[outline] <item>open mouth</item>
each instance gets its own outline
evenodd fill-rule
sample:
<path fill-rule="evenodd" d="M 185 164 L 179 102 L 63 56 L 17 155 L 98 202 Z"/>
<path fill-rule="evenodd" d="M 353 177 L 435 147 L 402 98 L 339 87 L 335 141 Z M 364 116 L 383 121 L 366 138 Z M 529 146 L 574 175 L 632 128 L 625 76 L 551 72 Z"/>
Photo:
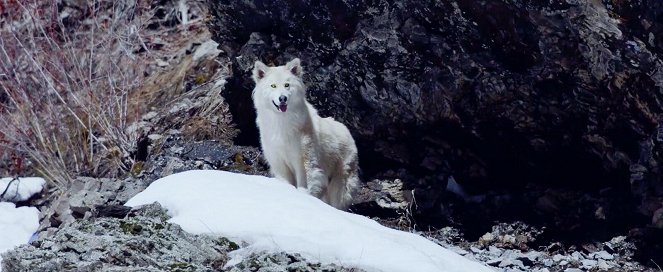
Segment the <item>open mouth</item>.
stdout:
<path fill-rule="evenodd" d="M 277 108 L 277 110 L 282 112 L 286 112 L 287 108 L 287 104 L 283 103 L 282 103 L 278 105 L 272 101 L 273 105 Z"/>

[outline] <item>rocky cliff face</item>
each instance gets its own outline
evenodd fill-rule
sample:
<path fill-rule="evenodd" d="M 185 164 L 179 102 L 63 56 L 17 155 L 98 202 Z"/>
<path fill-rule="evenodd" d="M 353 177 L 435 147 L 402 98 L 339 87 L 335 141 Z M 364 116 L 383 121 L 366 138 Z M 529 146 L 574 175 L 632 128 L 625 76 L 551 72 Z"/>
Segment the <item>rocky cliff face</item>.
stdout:
<path fill-rule="evenodd" d="M 405 177 L 409 188 L 425 188 L 429 198 L 436 198 L 450 175 L 470 189 L 517 187 L 529 182 L 597 188 L 616 185 L 636 192 L 636 204 L 658 198 L 652 187 L 661 187 L 658 164 L 660 160 L 663 75 L 663 26 L 660 22 L 663 4 L 657 0 L 619 1 L 388 1 L 256 1 L 231 1 L 209 1 L 213 36 L 233 65 L 233 74 L 225 95 L 241 134 L 237 143 L 257 145 L 258 141 L 250 95 L 253 85 L 248 73 L 256 59 L 279 65 L 296 56 L 304 61 L 310 99 L 323 116 L 333 116 L 349 126 L 359 146 L 361 165 L 367 177 L 388 174 L 387 169 L 403 169 L 397 176 Z M 661 205 L 642 206 L 642 212 L 650 216 Z"/>

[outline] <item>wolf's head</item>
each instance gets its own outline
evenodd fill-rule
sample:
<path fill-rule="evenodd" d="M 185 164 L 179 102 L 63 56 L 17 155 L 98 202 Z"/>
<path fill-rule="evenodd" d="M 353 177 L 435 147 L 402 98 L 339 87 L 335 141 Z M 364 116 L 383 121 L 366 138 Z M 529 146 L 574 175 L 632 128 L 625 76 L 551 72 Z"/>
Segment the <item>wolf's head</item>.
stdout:
<path fill-rule="evenodd" d="M 293 108 L 298 107 L 305 106 L 305 87 L 302 80 L 303 71 L 299 58 L 295 58 L 283 66 L 269 67 L 260 61 L 256 61 L 253 70 L 253 76 L 256 86 L 253 92 L 253 97 L 256 108 L 270 108 L 278 112 L 285 113 L 289 107 Z"/>

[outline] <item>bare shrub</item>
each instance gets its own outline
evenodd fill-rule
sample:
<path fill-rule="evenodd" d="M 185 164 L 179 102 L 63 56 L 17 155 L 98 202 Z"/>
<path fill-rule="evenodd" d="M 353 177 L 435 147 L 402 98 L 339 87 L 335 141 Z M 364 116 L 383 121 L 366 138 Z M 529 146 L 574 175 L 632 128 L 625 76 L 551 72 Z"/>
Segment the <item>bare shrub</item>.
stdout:
<path fill-rule="evenodd" d="M 0 157 L 17 152 L 26 156 L 40 174 L 58 187 L 67 186 L 73 175 L 106 176 L 116 176 L 128 171 L 134 162 L 130 155 L 135 148 L 137 135 L 126 134 L 125 130 L 131 117 L 141 114 L 140 109 L 129 107 L 128 95 L 141 84 L 143 66 L 135 64 L 143 62 L 149 49 L 144 42 L 144 28 L 153 14 L 149 11 L 149 4 L 142 1 L 85 1 L 77 6 L 71 5 L 82 1 L 6 1 L 0 23 L 0 128 Z"/>

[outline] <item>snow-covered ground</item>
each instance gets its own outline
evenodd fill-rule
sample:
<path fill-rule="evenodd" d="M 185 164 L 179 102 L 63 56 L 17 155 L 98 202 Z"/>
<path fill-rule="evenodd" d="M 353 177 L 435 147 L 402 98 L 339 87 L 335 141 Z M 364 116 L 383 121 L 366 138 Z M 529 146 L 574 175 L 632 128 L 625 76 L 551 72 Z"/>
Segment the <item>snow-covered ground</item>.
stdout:
<path fill-rule="evenodd" d="M 22 244 L 28 243 L 32 236 L 37 230 L 39 226 L 39 211 L 33 207 L 16 207 L 14 203 L 8 202 L 0 202 L 0 254 Z M 21 178 L 14 180 L 11 178 L 2 178 L 0 181 L 0 196 L 4 191 L 4 197 L 0 197 L 0 201 L 24 201 L 28 199 L 33 195 L 40 192 L 43 188 L 45 184 L 44 178 Z M 0 262 L 3 260 L 0 256 Z"/>
<path fill-rule="evenodd" d="M 208 170 L 193 170 L 172 175 L 157 180 L 145 190 L 128 201 L 126 205 L 131 207 L 158 202 L 167 209 L 171 217 L 170 222 L 178 224 L 186 231 L 197 234 L 220 234 L 237 242 L 244 241 L 250 245 L 231 253 L 230 265 L 238 262 L 245 256 L 253 252 L 264 251 L 299 253 L 306 258 L 324 263 L 331 263 L 373 271 L 417 271 L 421 272 L 494 271 L 489 268 L 459 255 L 415 234 L 390 229 L 362 216 L 340 211 L 303 192 L 284 182 L 271 178 Z"/>
<path fill-rule="evenodd" d="M 43 178 L 35 177 L 26 177 L 22 178 L 0 178 L 0 197 L 0 201 L 6 201 L 13 202 L 24 201 L 28 199 L 35 194 L 40 192 L 44 187 L 46 183 Z M 3 193 L 4 191 L 4 195 L 1 195 Z"/>

